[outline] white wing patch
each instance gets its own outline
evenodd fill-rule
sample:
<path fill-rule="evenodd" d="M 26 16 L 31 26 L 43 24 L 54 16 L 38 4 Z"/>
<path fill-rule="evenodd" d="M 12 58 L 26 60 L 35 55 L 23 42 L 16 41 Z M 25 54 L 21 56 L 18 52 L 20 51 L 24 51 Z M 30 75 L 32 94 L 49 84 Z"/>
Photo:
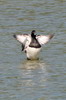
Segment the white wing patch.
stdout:
<path fill-rule="evenodd" d="M 41 45 L 44 44 L 48 43 L 50 40 L 54 35 L 55 34 L 52 34 L 48 35 L 44 36 L 46 35 L 40 35 L 36 37 L 38 41 Z"/>
<path fill-rule="evenodd" d="M 23 35 L 16 35 L 16 39 L 21 43 L 24 43 L 26 41 L 27 37 Z"/>
<path fill-rule="evenodd" d="M 25 43 L 28 39 L 30 42 L 30 35 L 25 34 L 27 35 L 23 34 L 21 35 L 14 35 L 14 38 L 20 42 L 20 43 L 25 44 Z"/>

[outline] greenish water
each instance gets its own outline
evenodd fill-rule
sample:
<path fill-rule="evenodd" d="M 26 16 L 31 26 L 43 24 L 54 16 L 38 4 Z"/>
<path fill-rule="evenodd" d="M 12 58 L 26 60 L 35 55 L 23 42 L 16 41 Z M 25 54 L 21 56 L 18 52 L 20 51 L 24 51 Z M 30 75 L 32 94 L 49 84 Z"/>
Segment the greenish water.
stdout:
<path fill-rule="evenodd" d="M 66 100 L 66 0 L 0 0 L 0 100 Z M 55 37 L 46 45 L 44 46 L 39 58 L 41 58 L 39 60 L 35 61 L 27 61 L 26 58 L 25 54 L 21 52 L 21 48 L 20 44 L 11 36 L 15 33 L 15 34 L 22 33 L 27 33 L 29 34 L 34 28 L 38 34 L 45 34 L 55 33 Z"/>

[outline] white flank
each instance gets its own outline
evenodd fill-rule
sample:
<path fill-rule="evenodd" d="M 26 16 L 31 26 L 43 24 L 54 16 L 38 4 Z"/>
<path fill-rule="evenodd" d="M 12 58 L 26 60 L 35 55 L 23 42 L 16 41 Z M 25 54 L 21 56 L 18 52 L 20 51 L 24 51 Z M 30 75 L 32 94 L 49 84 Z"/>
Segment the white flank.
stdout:
<path fill-rule="evenodd" d="M 42 48 L 34 48 L 28 47 L 27 46 L 26 51 L 27 58 L 31 59 L 35 59 L 38 58 L 39 53 L 41 49 Z"/>

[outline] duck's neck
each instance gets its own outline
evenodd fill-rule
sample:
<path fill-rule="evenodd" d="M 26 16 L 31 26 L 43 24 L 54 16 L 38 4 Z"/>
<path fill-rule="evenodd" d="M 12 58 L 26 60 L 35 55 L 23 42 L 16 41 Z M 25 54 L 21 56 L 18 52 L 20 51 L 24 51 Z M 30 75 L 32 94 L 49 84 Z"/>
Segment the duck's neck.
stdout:
<path fill-rule="evenodd" d="M 33 31 L 31 34 L 31 37 L 35 39 L 36 37 L 36 36 Z"/>
<path fill-rule="evenodd" d="M 29 46 L 29 47 L 40 48 L 41 46 L 36 38 L 36 37 L 35 33 L 34 35 L 35 31 L 32 31 L 31 34 L 31 42 Z"/>

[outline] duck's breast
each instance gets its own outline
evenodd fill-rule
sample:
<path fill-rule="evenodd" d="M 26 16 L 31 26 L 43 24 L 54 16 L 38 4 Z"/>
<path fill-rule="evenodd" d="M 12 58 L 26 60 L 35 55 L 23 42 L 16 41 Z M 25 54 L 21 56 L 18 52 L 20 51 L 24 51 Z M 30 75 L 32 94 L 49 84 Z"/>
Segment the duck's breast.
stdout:
<path fill-rule="evenodd" d="M 36 48 L 28 47 L 26 50 L 26 52 L 27 58 L 34 59 L 36 59 L 38 56 L 41 49 L 42 48 Z"/>

